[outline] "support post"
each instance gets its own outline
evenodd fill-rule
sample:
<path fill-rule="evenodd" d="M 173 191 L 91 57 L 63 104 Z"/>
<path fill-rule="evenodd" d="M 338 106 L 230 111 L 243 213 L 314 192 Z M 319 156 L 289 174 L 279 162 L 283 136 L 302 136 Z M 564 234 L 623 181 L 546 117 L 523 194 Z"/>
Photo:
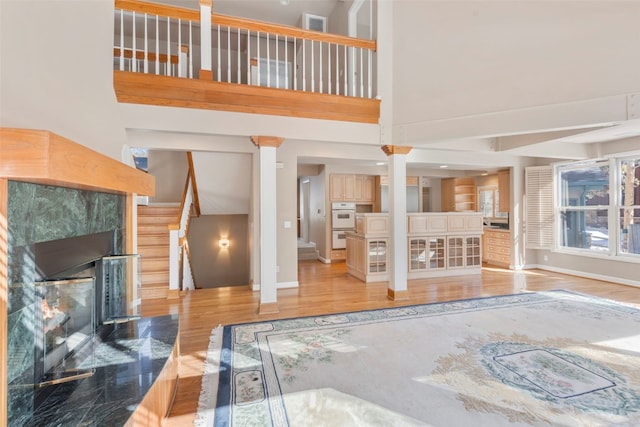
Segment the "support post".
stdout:
<path fill-rule="evenodd" d="M 260 264 L 260 297 L 259 314 L 275 313 L 279 312 L 277 304 L 277 279 L 276 275 L 277 253 L 277 228 L 276 181 L 276 149 L 283 143 L 283 138 L 267 136 L 252 136 L 251 140 L 259 148 L 260 190 L 259 198 L 260 216 L 260 235 L 259 242 Z"/>
<path fill-rule="evenodd" d="M 388 294 L 388 298 L 394 300 L 408 300 L 407 277 L 408 256 L 407 251 L 407 222 L 406 199 L 406 156 L 410 151 L 412 147 L 388 145 L 381 148 L 389 158 L 388 168 L 389 180 L 389 211 L 390 233 L 389 237 L 390 271 Z"/>
<path fill-rule="evenodd" d="M 199 0 L 200 8 L 200 23 L 201 67 L 199 75 L 200 79 L 213 80 L 212 66 L 211 43 L 211 17 L 213 4 L 213 0 Z"/>

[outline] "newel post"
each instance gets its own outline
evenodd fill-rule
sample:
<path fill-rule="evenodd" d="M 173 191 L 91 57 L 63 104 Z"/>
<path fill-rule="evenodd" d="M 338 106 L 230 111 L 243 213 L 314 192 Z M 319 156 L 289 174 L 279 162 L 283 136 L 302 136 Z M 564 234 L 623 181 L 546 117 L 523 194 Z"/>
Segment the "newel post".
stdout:
<path fill-rule="evenodd" d="M 201 68 L 199 74 L 200 79 L 213 80 L 211 49 L 211 19 L 213 3 L 213 0 L 199 0 L 200 8 L 200 32 L 201 44 Z"/>

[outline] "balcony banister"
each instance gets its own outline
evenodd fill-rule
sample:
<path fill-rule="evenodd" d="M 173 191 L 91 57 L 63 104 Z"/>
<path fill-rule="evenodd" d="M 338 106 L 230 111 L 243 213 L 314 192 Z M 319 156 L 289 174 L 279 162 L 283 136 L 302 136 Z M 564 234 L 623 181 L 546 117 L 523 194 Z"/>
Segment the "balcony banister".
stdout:
<path fill-rule="evenodd" d="M 130 11 L 165 16 L 178 19 L 198 21 L 200 20 L 200 14 L 199 10 L 194 10 L 180 7 L 164 5 L 134 0 L 115 0 L 115 8 Z"/>

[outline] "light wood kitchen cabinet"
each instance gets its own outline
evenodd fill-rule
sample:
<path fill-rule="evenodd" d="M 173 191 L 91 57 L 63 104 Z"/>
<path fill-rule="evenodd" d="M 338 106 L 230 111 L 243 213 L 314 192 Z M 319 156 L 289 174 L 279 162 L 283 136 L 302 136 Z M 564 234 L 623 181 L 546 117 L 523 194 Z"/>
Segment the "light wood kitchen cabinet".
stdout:
<path fill-rule="evenodd" d="M 442 210 L 445 212 L 471 212 L 476 211 L 477 188 L 474 178 L 449 178 L 441 180 L 441 190 L 442 194 L 441 199 Z"/>
<path fill-rule="evenodd" d="M 503 230 L 485 229 L 483 239 L 484 252 L 483 257 L 483 261 L 508 268 L 511 263 L 511 245 L 510 232 L 507 230 Z"/>
<path fill-rule="evenodd" d="M 348 273 L 368 283 L 388 280 L 388 253 L 387 255 L 388 239 L 378 237 L 368 238 L 361 235 L 351 234 L 347 234 L 347 267 Z"/>
<path fill-rule="evenodd" d="M 347 201 L 351 202 L 355 201 L 355 174 L 330 174 L 330 197 L 331 201 Z"/>
<path fill-rule="evenodd" d="M 499 212 L 510 212 L 510 170 L 503 170 L 498 172 L 498 179 L 499 201 Z"/>
<path fill-rule="evenodd" d="M 375 200 L 375 177 L 372 175 L 355 175 L 355 201 L 358 202 L 373 203 Z"/>
<path fill-rule="evenodd" d="M 448 215 L 429 215 L 427 216 L 419 214 L 407 214 L 408 222 L 408 234 L 422 234 L 426 233 L 433 234 L 439 234 L 446 233 L 448 229 Z"/>

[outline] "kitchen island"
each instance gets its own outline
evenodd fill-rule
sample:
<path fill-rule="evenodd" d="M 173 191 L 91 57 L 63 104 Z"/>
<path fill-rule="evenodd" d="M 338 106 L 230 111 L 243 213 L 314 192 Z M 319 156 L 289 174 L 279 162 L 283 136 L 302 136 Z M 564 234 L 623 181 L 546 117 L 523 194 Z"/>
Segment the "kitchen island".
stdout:
<path fill-rule="evenodd" d="M 483 219 L 481 213 L 469 212 L 449 212 L 445 213 L 411 213 L 407 215 L 408 279 L 433 277 L 480 274 L 482 261 L 482 249 Z M 348 274 L 368 283 L 389 280 L 389 251 L 394 249 L 389 247 L 389 215 L 385 213 L 365 213 L 356 215 L 356 232 L 347 233 L 346 265 Z"/>

